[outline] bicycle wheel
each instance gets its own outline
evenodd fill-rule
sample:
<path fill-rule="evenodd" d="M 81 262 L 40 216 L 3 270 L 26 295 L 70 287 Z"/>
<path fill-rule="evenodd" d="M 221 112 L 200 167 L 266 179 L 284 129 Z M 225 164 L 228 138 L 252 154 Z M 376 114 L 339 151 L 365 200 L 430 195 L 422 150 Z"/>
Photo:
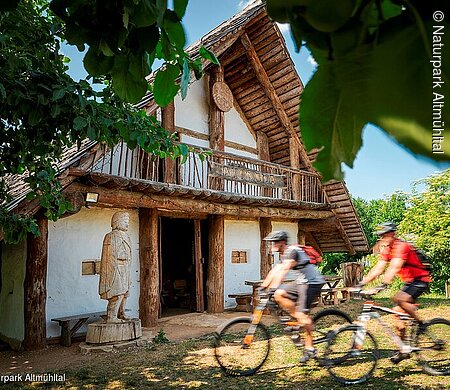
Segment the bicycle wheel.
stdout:
<path fill-rule="evenodd" d="M 320 364 L 322 360 L 329 339 L 332 333 L 345 325 L 353 322 L 350 316 L 344 312 L 337 309 L 326 309 L 319 312 L 313 317 L 314 329 L 312 333 L 313 343 L 317 351 L 317 358 Z"/>
<path fill-rule="evenodd" d="M 228 322 L 218 329 L 215 335 L 215 340 L 214 349 L 215 357 L 221 368 L 228 374 L 235 376 L 245 376 L 254 374 L 263 364 L 269 355 L 270 349 L 270 334 L 266 327 L 262 324 L 258 324 L 252 340 L 249 344 L 244 344 L 244 339 L 248 332 L 252 319 L 249 317 L 239 317 Z"/>
<path fill-rule="evenodd" d="M 418 330 L 416 337 L 416 347 L 421 348 L 417 352 L 419 363 L 424 371 L 432 375 L 450 375 L 450 343 L 448 339 L 450 332 L 450 321 L 440 318 L 435 318 L 425 324 L 424 328 Z"/>
<path fill-rule="evenodd" d="M 356 384 L 364 382 L 369 379 L 376 367 L 379 356 L 379 352 L 376 341 L 370 332 L 365 331 L 365 336 L 362 345 L 355 347 L 355 339 L 360 328 L 356 325 L 347 325 L 331 335 L 328 345 L 327 345 L 323 362 L 331 376 L 341 383 L 346 384 Z"/>

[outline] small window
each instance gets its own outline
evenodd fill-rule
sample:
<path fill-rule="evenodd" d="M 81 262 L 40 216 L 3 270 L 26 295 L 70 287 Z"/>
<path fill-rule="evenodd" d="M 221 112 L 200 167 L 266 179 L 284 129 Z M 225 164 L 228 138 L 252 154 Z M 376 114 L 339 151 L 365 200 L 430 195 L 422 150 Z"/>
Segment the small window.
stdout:
<path fill-rule="evenodd" d="M 91 260 L 84 260 L 82 263 L 82 275 L 92 275 L 99 274 L 100 270 L 100 261 L 99 261 L 95 259 Z"/>
<path fill-rule="evenodd" d="M 247 251 L 241 251 L 233 250 L 232 253 L 231 263 L 248 263 Z"/>

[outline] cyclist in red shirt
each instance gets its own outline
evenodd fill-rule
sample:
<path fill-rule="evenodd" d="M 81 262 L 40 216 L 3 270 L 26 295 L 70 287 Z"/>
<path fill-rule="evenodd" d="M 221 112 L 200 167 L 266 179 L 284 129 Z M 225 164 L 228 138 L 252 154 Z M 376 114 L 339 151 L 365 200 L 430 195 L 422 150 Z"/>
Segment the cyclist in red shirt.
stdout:
<path fill-rule="evenodd" d="M 384 272 L 383 286 L 385 287 L 390 284 L 396 275 L 405 283 L 401 290 L 396 293 L 392 299 L 397 305 L 394 310 L 407 313 L 421 324 L 422 322 L 416 311 L 417 308 L 415 304 L 417 298 L 426 291 L 431 280 L 429 272 L 425 269 L 412 246 L 406 242 L 396 237 L 397 226 L 391 222 L 386 222 L 379 226 L 375 233 L 381 237 L 381 252 L 380 257 L 377 263 L 362 280 L 358 286 L 362 286 L 370 282 L 380 275 Z M 399 352 L 391 358 L 391 361 L 396 364 L 405 359 L 410 357 L 409 354 Z M 403 339 L 405 334 L 405 325 L 403 321 L 397 320 L 396 325 L 400 337 Z"/>

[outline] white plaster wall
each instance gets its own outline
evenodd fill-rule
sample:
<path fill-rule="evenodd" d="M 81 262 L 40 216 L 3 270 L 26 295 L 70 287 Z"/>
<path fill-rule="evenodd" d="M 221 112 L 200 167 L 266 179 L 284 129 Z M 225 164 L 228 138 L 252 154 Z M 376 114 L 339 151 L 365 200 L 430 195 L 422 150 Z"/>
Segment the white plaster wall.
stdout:
<path fill-rule="evenodd" d="M 23 317 L 24 305 L 24 295 L 23 284 L 25 276 L 26 252 L 26 240 L 21 243 L 16 245 L 8 245 L 4 244 L 1 246 L 2 254 L 2 265 L 1 269 L 2 287 L 0 295 L 0 335 L 15 349 L 19 348 L 24 336 L 24 321 Z"/>
<path fill-rule="evenodd" d="M 244 284 L 244 280 L 259 280 L 260 276 L 260 238 L 259 223 L 256 221 L 235 221 L 225 220 L 224 227 L 224 263 L 224 300 L 225 308 L 234 307 L 236 303 L 234 298 L 228 298 L 228 294 L 252 291 L 251 287 Z M 248 263 L 231 263 L 231 254 L 233 250 L 247 250 Z"/>
<path fill-rule="evenodd" d="M 225 129 L 224 132 L 225 140 L 234 142 L 239 144 L 244 145 L 255 148 L 257 146 L 255 137 L 252 134 L 236 109 L 233 107 L 230 111 L 226 112 L 224 116 Z M 243 155 L 244 152 L 240 151 L 236 151 L 232 152 L 230 149 L 230 152 L 235 153 L 239 153 L 239 155 Z M 254 155 L 249 155 L 250 156 L 257 157 Z"/>
<path fill-rule="evenodd" d="M 112 215 L 119 210 L 94 208 L 88 209 L 83 208 L 80 212 L 73 216 L 61 219 L 56 222 L 49 222 L 49 249 L 47 283 L 47 337 L 60 336 L 60 328 L 57 323 L 51 322 L 51 318 L 106 310 L 107 300 L 101 300 L 98 294 L 99 275 L 81 275 L 82 261 L 93 259 L 100 260 L 103 240 L 105 234 L 111 231 L 110 223 Z M 131 240 L 132 248 L 131 287 L 126 308 L 132 310 L 127 314 L 134 317 L 138 317 L 139 289 L 139 252 L 138 239 L 139 235 L 138 214 L 136 210 L 128 210 L 130 216 L 129 233 Z"/>
<path fill-rule="evenodd" d="M 207 77 L 205 77 L 190 84 L 186 99 L 182 100 L 180 95 L 175 96 L 175 125 L 205 134 L 209 133 L 208 123 L 209 113 L 209 106 L 206 92 L 206 88 Z"/>

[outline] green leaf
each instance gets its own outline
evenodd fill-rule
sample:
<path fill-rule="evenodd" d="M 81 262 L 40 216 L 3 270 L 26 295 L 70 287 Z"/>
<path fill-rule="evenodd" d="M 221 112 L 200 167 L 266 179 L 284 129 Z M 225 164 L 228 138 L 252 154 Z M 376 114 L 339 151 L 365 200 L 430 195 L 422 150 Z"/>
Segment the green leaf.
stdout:
<path fill-rule="evenodd" d="M 169 38 L 171 43 L 174 44 L 179 51 L 183 49 L 186 42 L 185 33 L 182 24 L 178 21 L 175 13 L 171 10 L 167 10 L 164 19 L 164 28 Z"/>
<path fill-rule="evenodd" d="M 61 109 L 60 105 L 56 104 L 53 104 L 51 107 L 51 114 L 52 118 L 55 118 L 60 114 L 61 110 Z"/>
<path fill-rule="evenodd" d="M 164 21 L 165 13 L 167 9 L 167 0 L 156 0 L 157 16 L 157 21 L 158 25 L 162 27 L 164 25 Z"/>
<path fill-rule="evenodd" d="M 57 100 L 61 99 L 65 94 L 66 93 L 65 89 L 58 89 L 54 91 L 53 94 L 52 100 L 56 101 Z"/>
<path fill-rule="evenodd" d="M 124 55 L 116 55 L 114 65 L 112 72 L 112 84 L 114 92 L 122 99 L 128 102 L 133 103 L 139 101 L 146 93 L 148 84 L 145 79 L 147 64 L 143 55 L 138 56 L 130 55 L 126 56 Z"/>
<path fill-rule="evenodd" d="M 138 81 L 144 79 L 150 73 L 150 69 L 148 67 L 144 53 L 137 55 L 128 55 L 129 63 L 128 71 L 132 78 L 133 78 Z"/>
<path fill-rule="evenodd" d="M 28 123 L 32 126 L 34 126 L 38 124 L 42 119 L 42 115 L 41 111 L 37 108 L 32 108 L 34 109 L 30 110 L 28 117 Z"/>
<path fill-rule="evenodd" d="M 145 27 L 150 26 L 156 23 L 157 19 L 158 11 L 155 1 L 149 0 L 140 0 L 133 8 L 133 14 L 130 20 L 134 26 L 139 27 Z"/>
<path fill-rule="evenodd" d="M 86 118 L 78 116 L 73 120 L 73 123 L 74 129 L 79 131 L 80 130 L 87 126 L 88 122 L 87 122 Z"/>
<path fill-rule="evenodd" d="M 5 99 L 7 95 L 6 92 L 6 91 L 2 83 L 0 83 L 0 97 L 3 99 Z"/>
<path fill-rule="evenodd" d="M 213 52 L 209 50 L 202 46 L 199 51 L 200 56 L 205 59 L 216 65 L 220 65 L 220 63 L 219 61 Z"/>
<path fill-rule="evenodd" d="M 165 69 L 158 71 L 155 78 L 154 87 L 154 95 L 156 103 L 160 106 L 164 107 L 172 101 L 176 95 L 180 87 L 174 83 L 179 76 L 179 68 L 171 64 L 167 64 Z"/>
<path fill-rule="evenodd" d="M 111 49 L 108 44 L 104 39 L 100 39 L 99 46 L 100 51 L 105 55 L 105 56 L 110 57 L 114 56 L 115 54 Z"/>
<path fill-rule="evenodd" d="M 185 14 L 188 3 L 188 0 L 174 0 L 174 10 L 177 15 L 179 18 L 181 20 Z"/>
<path fill-rule="evenodd" d="M 87 72 L 92 76 L 99 76 L 108 74 L 111 70 L 114 64 L 114 56 L 105 56 L 102 52 L 98 52 L 95 47 L 91 46 L 87 52 L 83 60 L 83 64 Z"/>
<path fill-rule="evenodd" d="M 190 80 L 190 71 L 188 63 L 186 59 L 184 59 L 183 64 L 183 71 L 181 79 L 181 87 L 180 85 L 182 101 L 186 98 Z"/>

